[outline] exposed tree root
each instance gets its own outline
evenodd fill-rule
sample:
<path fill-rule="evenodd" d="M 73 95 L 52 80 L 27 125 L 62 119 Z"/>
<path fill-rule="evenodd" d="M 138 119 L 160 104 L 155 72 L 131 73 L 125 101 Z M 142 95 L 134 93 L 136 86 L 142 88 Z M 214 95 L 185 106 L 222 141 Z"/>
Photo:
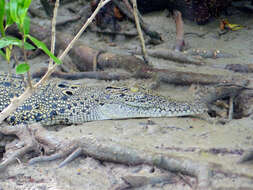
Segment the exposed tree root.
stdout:
<path fill-rule="evenodd" d="M 249 81 L 245 80 L 246 81 L 240 81 L 240 84 L 228 83 L 222 83 L 217 85 L 209 86 L 202 86 L 197 88 L 199 89 L 195 89 L 197 94 L 196 93 L 196 98 L 203 102 L 205 102 L 208 104 L 209 104 L 219 99 L 227 98 L 231 97 L 235 97 L 239 95 L 243 90 L 248 90 L 247 86 Z"/>
<path fill-rule="evenodd" d="M 182 52 L 169 49 L 165 49 L 159 48 L 161 49 L 156 49 L 150 50 L 152 49 L 147 49 L 149 56 L 165 59 L 173 61 L 180 63 L 189 64 L 200 65 L 204 65 L 205 63 L 204 61 L 193 57 L 192 56 Z M 140 55 L 141 53 L 141 51 L 137 50 L 132 50 L 128 52 Z"/>
<path fill-rule="evenodd" d="M 190 147 L 186 148 L 177 147 L 173 146 L 173 147 L 168 146 L 165 146 L 161 147 L 156 147 L 160 149 L 173 151 L 180 152 L 202 152 L 217 155 L 217 154 L 226 155 L 226 154 L 231 155 L 241 155 L 246 151 L 243 149 L 237 149 L 221 148 L 210 148 L 206 149 L 194 147 Z"/>
<path fill-rule="evenodd" d="M 76 80 L 86 78 L 101 80 L 123 80 L 131 78 L 131 76 L 130 74 L 122 73 L 115 73 L 99 72 L 95 71 L 85 72 L 81 72 L 67 73 L 59 71 L 54 71 L 51 76 L 54 77 L 55 77 L 68 80 Z M 32 78 L 41 78 L 46 73 L 47 69 L 48 68 L 43 68 L 38 71 L 39 72 L 32 73 Z"/>
<path fill-rule="evenodd" d="M 248 90 L 250 89 L 245 86 L 247 86 L 249 81 L 240 81 L 241 84 L 236 85 L 236 84 L 223 83 L 217 85 L 199 86 L 193 86 L 193 90 L 195 95 L 195 101 L 203 102 L 207 103 L 206 104 L 209 108 L 209 112 L 213 112 L 217 115 L 219 115 L 219 112 L 223 113 L 219 110 L 221 109 L 216 110 L 217 107 L 214 107 L 214 103 L 219 100 L 227 100 L 228 103 L 220 106 L 225 108 L 225 115 L 221 114 L 222 118 L 220 118 L 216 121 L 215 122 L 224 124 L 230 121 L 231 121 L 232 117 L 240 108 L 237 107 L 236 111 L 233 106 L 235 102 L 234 100 L 238 101 L 237 98 L 244 90 Z M 245 111 L 249 108 L 243 107 L 243 108 L 241 107 Z M 238 103 L 236 104 L 240 104 L 242 103 Z"/>
<path fill-rule="evenodd" d="M 12 127 L 6 126 L 1 128 L 0 132 L 4 134 L 16 134 L 20 140 L 24 142 L 24 147 L 10 154 L 11 150 L 7 150 L 4 161 L 0 165 L 0 171 L 4 171 L 9 164 L 15 162 L 16 158 L 20 158 L 25 154 L 31 151 L 40 151 L 42 146 L 46 156 L 35 158 L 30 161 L 30 164 L 42 161 L 50 161 L 55 159 L 64 158 L 76 150 L 78 152 L 91 157 L 102 161 L 106 161 L 130 165 L 135 165 L 146 164 L 170 171 L 196 177 L 198 180 L 198 185 L 199 189 L 208 189 L 210 184 L 209 174 L 210 170 L 213 166 L 213 164 L 205 163 L 200 163 L 189 159 L 159 154 L 154 154 L 135 150 L 107 139 L 96 139 L 90 136 L 86 136 L 76 140 L 70 141 L 56 139 L 56 138 L 52 136 L 38 124 L 36 124 L 29 126 L 20 126 Z"/>
<path fill-rule="evenodd" d="M 253 149 L 252 149 L 248 151 L 247 151 L 239 161 L 239 163 L 241 163 L 252 162 L 253 160 Z"/>
<path fill-rule="evenodd" d="M 92 27 L 91 25 L 89 31 L 103 34 L 110 35 L 121 35 L 129 37 L 133 37 L 138 36 L 138 33 L 134 31 L 130 32 L 132 31 L 129 32 L 125 31 L 112 31 L 107 29 L 103 30 L 96 28 L 92 28 Z"/>
<path fill-rule="evenodd" d="M 15 135 L 20 139 L 22 139 L 22 144 L 23 142 L 24 146 L 18 149 L 18 148 L 12 147 L 12 149 L 6 150 L 5 156 L 3 159 L 3 160 L 0 165 L 0 172 L 3 172 L 7 167 L 9 165 L 15 162 L 15 161 L 23 156 L 29 152 L 33 150 L 39 150 L 39 149 L 38 145 L 33 137 L 26 128 L 26 126 L 22 125 L 14 127 L 10 126 L 4 126 L 0 128 L 0 133 L 2 133 L 6 135 Z M 13 150 L 13 148 L 17 149 L 15 150 Z"/>
<path fill-rule="evenodd" d="M 135 166 L 144 164 L 160 168 L 176 174 L 180 174 L 184 179 L 183 175 L 190 176 L 197 178 L 197 189 L 204 189 L 202 190 L 212 189 L 211 184 L 211 173 L 219 173 L 228 176 L 237 176 L 252 179 L 252 176 L 247 175 L 225 170 L 219 165 L 206 162 L 199 162 L 186 158 L 173 156 L 168 154 L 158 154 L 145 151 L 135 150 L 124 145 L 122 145 L 109 139 L 95 138 L 89 135 L 73 140 L 61 139 L 54 136 L 48 131 L 38 124 L 34 124 L 29 126 L 20 125 L 18 126 L 4 126 L 0 128 L 0 133 L 7 135 L 16 135 L 22 143 L 23 147 L 9 148 L 7 149 L 2 162 L 0 165 L 0 172 L 3 172 L 11 164 L 29 152 L 34 151 L 38 153 L 38 155 L 43 151 L 44 155 L 33 158 L 29 161 L 29 164 L 33 164 L 41 162 L 45 162 L 63 158 L 66 159 L 58 167 L 62 167 L 67 164 L 80 155 L 88 156 L 101 161 L 105 161 Z M 169 183 L 173 182 L 175 175 L 168 173 L 168 175 L 154 178 L 140 177 L 141 180 L 137 180 L 127 176 L 123 179 L 128 186 L 129 187 L 134 187 L 163 182 Z"/>
<path fill-rule="evenodd" d="M 102 52 L 98 50 L 91 48 L 80 41 L 70 50 L 70 57 L 74 57 L 73 61 L 77 68 L 81 71 L 92 71 L 94 67 L 94 57 L 97 57 L 97 69 L 116 68 L 120 68 L 134 74 L 134 77 L 139 78 L 152 78 L 156 77 L 163 82 L 168 83 L 184 85 L 195 84 L 202 84 L 206 85 L 211 84 L 217 84 L 225 82 L 238 84 L 245 81 L 244 77 L 240 77 L 232 74 L 228 76 L 212 74 L 207 74 L 199 73 L 195 71 L 180 71 L 171 68 L 170 70 L 164 69 L 156 69 L 152 67 L 145 64 L 143 60 L 137 57 L 129 55 L 116 54 L 108 52 Z M 180 59 L 182 62 L 200 65 L 204 62 L 188 56 L 181 52 L 177 52 L 172 50 L 166 49 L 168 50 L 162 49 L 158 54 L 164 54 L 167 56 L 169 55 L 170 59 Z M 58 49 L 65 49 L 72 39 L 74 37 L 65 33 L 60 32 L 55 36 L 57 37 L 56 41 Z M 45 39 L 48 32 L 45 28 L 39 26 L 33 23 L 31 26 L 30 33 L 37 38 L 41 40 Z M 9 34 L 14 34 L 18 31 L 14 28 L 8 28 Z M 148 50 L 148 54 L 151 56 L 157 54 L 157 53 L 156 50 Z"/>
<path fill-rule="evenodd" d="M 113 190 L 125 190 L 133 188 L 137 188 L 145 186 L 151 184 L 149 185 L 154 185 L 160 183 L 167 184 L 171 183 L 175 183 L 176 182 L 175 175 L 171 174 L 166 174 L 168 175 L 164 175 L 155 177 L 137 176 L 126 176 L 122 177 L 122 179 L 124 182 L 124 184 L 117 184 L 114 188 L 113 186 Z"/>
<path fill-rule="evenodd" d="M 182 51 L 185 45 L 184 38 L 184 25 L 181 12 L 177 10 L 174 10 L 173 15 L 176 26 L 176 40 L 175 47 L 175 51 Z"/>
<path fill-rule="evenodd" d="M 253 71 L 253 65 L 251 64 L 227 64 L 225 67 L 225 69 L 231 70 L 235 72 L 246 73 L 252 73 Z"/>

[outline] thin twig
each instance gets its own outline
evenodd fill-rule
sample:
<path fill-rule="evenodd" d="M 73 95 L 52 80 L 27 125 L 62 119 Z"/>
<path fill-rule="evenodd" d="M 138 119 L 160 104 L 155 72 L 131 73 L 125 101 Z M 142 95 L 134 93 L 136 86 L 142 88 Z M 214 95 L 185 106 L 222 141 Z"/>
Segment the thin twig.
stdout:
<path fill-rule="evenodd" d="M 27 81 L 29 88 L 33 89 L 31 78 L 31 75 L 29 69 L 27 72 Z"/>
<path fill-rule="evenodd" d="M 30 72 L 28 69 L 27 74 L 27 83 L 28 87 L 32 89 L 34 87 L 32 85 Z M 25 44 L 24 46 L 25 42 L 25 39 L 23 34 L 23 41 L 22 39 L 23 47 L 23 51 L 25 63 L 28 64 L 28 62 L 26 53 Z"/>
<path fill-rule="evenodd" d="M 60 60 L 63 60 L 64 58 L 73 46 L 74 44 L 79 38 L 83 32 L 93 20 L 101 8 L 107 4 L 107 3 L 111 1 L 112 0 L 101 0 L 97 7 L 93 13 L 90 17 L 91 18 L 88 18 L 86 22 L 73 39 L 64 51 L 59 57 Z M 57 63 L 50 68 L 49 67 L 47 72 L 41 79 L 36 85 L 35 83 L 35 87 L 37 87 L 45 82 L 48 78 L 53 72 L 54 70 L 57 66 Z M 1 123 L 1 118 L 0 121 Z"/>
<path fill-rule="evenodd" d="M 129 6 L 125 3 L 118 0 L 112 0 L 113 2 L 119 9 L 130 21 L 135 22 L 135 19 L 132 13 L 133 12 L 131 8 L 130 9 L 128 8 Z M 143 20 L 138 10 L 137 10 L 139 17 L 140 24 L 142 29 L 146 34 L 152 38 L 160 40 L 162 40 L 160 34 L 155 31 L 151 31 L 148 26 Z"/>
<path fill-rule="evenodd" d="M 24 92 L 23 94 L 18 97 L 15 97 L 11 102 L 0 114 L 0 123 L 1 123 L 13 112 L 27 99 L 31 96 L 34 90 L 28 87 Z M 60 56 L 59 58 L 61 61 L 70 50 L 73 46 L 76 41 L 78 40 L 82 33 L 92 21 L 95 17 L 101 8 L 109 2 L 112 0 L 101 0 L 97 7 L 93 13 L 83 26 L 78 33 L 70 43 L 68 46 Z M 57 63 L 50 68 L 48 68 L 48 70 L 46 74 L 41 78 L 41 80 L 34 85 L 34 89 L 38 88 L 41 85 L 46 82 L 46 81 L 53 72 L 57 66 Z"/>
<path fill-rule="evenodd" d="M 51 42 L 51 51 L 54 55 L 55 46 L 55 43 L 56 29 L 55 30 L 56 26 L 55 28 L 56 24 L 56 20 L 59 4 L 59 0 L 56 0 L 54 9 L 52 21 L 52 26 L 50 27 L 52 27 Z M 53 59 L 50 59 L 49 66 L 49 68 L 52 67 L 53 63 Z"/>
<path fill-rule="evenodd" d="M 74 44 L 79 38 L 83 32 L 87 27 L 93 20 L 101 8 L 107 4 L 107 3 L 111 1 L 112 0 L 101 0 L 97 7 L 93 13 L 80 30 L 64 51 L 59 58 L 61 61 L 73 46 Z"/>
<path fill-rule="evenodd" d="M 139 37 L 141 44 L 143 56 L 144 61 L 147 63 L 148 63 L 148 59 L 147 52 L 145 47 L 145 43 L 143 35 L 140 24 L 138 15 L 137 11 L 138 12 L 136 0 L 132 0 L 133 6 L 133 12 L 135 20 L 137 31 L 138 31 Z"/>
<path fill-rule="evenodd" d="M 234 102 L 234 98 L 232 95 L 229 99 L 229 110 L 228 119 L 230 122 L 233 118 L 234 106 L 233 104 Z"/>

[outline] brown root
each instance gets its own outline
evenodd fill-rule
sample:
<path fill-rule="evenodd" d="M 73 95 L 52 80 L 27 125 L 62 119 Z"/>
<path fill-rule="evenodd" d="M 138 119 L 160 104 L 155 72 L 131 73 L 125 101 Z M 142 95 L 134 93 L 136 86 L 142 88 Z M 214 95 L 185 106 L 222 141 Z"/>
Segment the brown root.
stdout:
<path fill-rule="evenodd" d="M 76 80 L 86 78 L 101 80 L 123 80 L 128 79 L 132 76 L 130 74 L 120 73 L 116 73 L 98 72 L 94 71 L 88 72 L 77 72 L 69 73 L 58 71 L 54 71 L 51 76 L 54 77 L 69 80 Z M 38 72 L 32 73 L 32 78 L 41 78 L 46 73 L 47 69 L 48 68 L 41 68 Z"/>
<path fill-rule="evenodd" d="M 176 9 L 173 13 L 174 18 L 176 26 L 176 38 L 175 51 L 182 51 L 185 45 L 184 38 L 184 25 L 181 12 L 177 10 Z"/>
<path fill-rule="evenodd" d="M 150 177 L 134 176 L 135 177 L 125 176 L 123 180 L 127 187 L 137 187 L 144 186 L 148 184 L 154 184 L 162 182 L 173 183 L 175 179 L 175 176 L 180 176 L 189 186 L 193 187 L 191 183 L 187 180 L 187 176 L 195 177 L 197 180 L 196 189 L 203 189 L 201 190 L 213 189 L 211 185 L 211 173 L 216 174 L 221 174 L 225 176 L 234 176 L 243 177 L 248 179 L 252 179 L 252 177 L 241 173 L 236 173 L 224 169 L 219 165 L 211 163 L 195 161 L 187 158 L 175 156 L 168 154 L 163 154 L 153 153 L 146 151 L 136 150 L 134 149 L 108 139 L 102 138 L 96 138 L 90 135 L 86 135 L 78 139 L 73 140 L 61 139 L 57 138 L 48 131 L 44 129 L 38 123 L 30 126 L 5 126 L 0 128 L 0 133 L 5 134 L 15 134 L 24 145 L 14 150 L 7 149 L 5 154 L 4 161 L 0 165 L 1 172 L 5 171 L 8 166 L 13 163 L 19 158 L 32 151 L 37 152 L 40 156 L 42 148 L 45 155 L 33 158 L 29 162 L 29 164 L 33 164 L 41 162 L 45 162 L 64 158 L 65 160 L 58 167 L 62 167 L 81 155 L 88 156 L 98 160 L 133 166 L 142 165 L 148 165 L 162 169 L 168 172 L 165 176 Z"/>
<path fill-rule="evenodd" d="M 192 56 L 185 53 L 169 49 L 165 49 L 159 48 L 161 49 L 152 49 L 154 50 L 148 49 L 147 51 L 148 55 L 153 57 L 165 59 L 177 62 L 178 63 L 188 64 L 199 65 L 204 65 L 205 63 L 204 61 L 198 58 L 196 58 Z M 140 55 L 142 51 L 136 50 L 133 51 L 128 51 L 131 53 Z"/>
<path fill-rule="evenodd" d="M 2 127 L 0 132 L 4 134 L 16 134 L 20 140 L 24 142 L 24 147 L 16 151 L 9 156 L 9 150 L 5 153 L 6 157 L 4 161 L 0 165 L 0 170 L 3 171 L 7 168 L 7 166 L 15 161 L 17 157 L 21 157 L 25 154 L 32 150 L 40 152 L 42 146 L 45 151 L 46 156 L 42 156 L 33 159 L 28 163 L 32 164 L 43 161 L 50 161 L 55 159 L 64 158 L 73 152 L 77 152 L 77 157 L 81 153 L 99 160 L 113 162 L 128 165 L 138 165 L 145 164 L 157 167 L 169 171 L 197 177 L 200 190 L 201 189 L 208 189 L 209 185 L 209 172 L 211 165 L 197 162 L 189 159 L 159 154 L 153 154 L 146 152 L 138 151 L 125 146 L 106 139 L 97 139 L 91 136 L 86 136 L 76 140 L 70 141 L 66 140 L 62 141 L 49 134 L 50 133 L 37 124 L 27 127 L 23 126 L 9 127 L 11 126 Z"/>

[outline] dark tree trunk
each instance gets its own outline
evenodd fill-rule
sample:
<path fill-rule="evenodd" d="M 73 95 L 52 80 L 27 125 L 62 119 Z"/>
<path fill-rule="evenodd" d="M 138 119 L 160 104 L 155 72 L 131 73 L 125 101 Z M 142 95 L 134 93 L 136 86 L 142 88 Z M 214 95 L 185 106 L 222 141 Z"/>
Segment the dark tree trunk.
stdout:
<path fill-rule="evenodd" d="M 194 21 L 195 21 L 199 24 L 203 24 L 207 23 L 210 19 L 212 17 L 216 17 L 220 15 L 230 4 L 232 0 L 139 0 L 137 1 L 138 5 L 138 9 L 143 13 L 145 13 L 153 11 L 162 10 L 167 8 L 170 12 L 171 11 L 175 9 L 179 10 L 182 14 L 184 18 Z"/>

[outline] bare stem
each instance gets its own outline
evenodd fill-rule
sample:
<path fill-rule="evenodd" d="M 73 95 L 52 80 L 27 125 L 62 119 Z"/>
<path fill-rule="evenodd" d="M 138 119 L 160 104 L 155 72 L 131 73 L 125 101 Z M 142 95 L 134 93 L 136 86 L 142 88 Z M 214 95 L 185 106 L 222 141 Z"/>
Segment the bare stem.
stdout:
<path fill-rule="evenodd" d="M 55 44 L 56 28 L 56 20 L 59 4 L 59 0 L 56 0 L 53 14 L 52 22 L 51 29 L 52 27 L 51 40 L 51 51 L 54 55 L 55 48 Z M 49 65 L 49 69 L 51 67 L 53 63 L 53 59 L 50 59 Z"/>
<path fill-rule="evenodd" d="M 137 4 L 136 0 L 132 0 L 133 6 L 133 12 L 135 20 L 136 26 L 139 36 L 139 37 L 141 44 L 143 56 L 144 61 L 147 63 L 148 63 L 148 59 L 147 52 L 145 47 L 145 43 L 143 35 L 140 24 L 138 14 Z"/>
<path fill-rule="evenodd" d="M 25 38 L 23 34 L 23 40 L 22 41 L 23 45 L 22 43 L 23 47 L 23 51 L 25 63 L 28 64 L 26 51 L 25 46 Z M 27 83 L 28 87 L 32 89 L 33 88 L 31 80 L 31 78 L 29 70 L 27 72 Z"/>
<path fill-rule="evenodd" d="M 176 9 L 173 13 L 174 18 L 176 26 L 176 38 L 175 51 L 182 51 L 184 46 L 185 46 L 184 37 L 184 25 L 181 12 L 177 10 Z"/>
<path fill-rule="evenodd" d="M 30 71 L 27 71 L 27 79 L 28 87 L 32 89 L 33 89 L 31 78 L 31 76 Z"/>
<path fill-rule="evenodd" d="M 101 8 L 107 4 L 107 3 L 111 1 L 112 0 L 101 0 L 97 7 L 93 13 L 90 17 L 91 18 L 88 18 L 86 22 L 83 26 L 79 31 L 76 36 L 75 36 L 67 47 L 64 51 L 59 57 L 60 60 L 63 60 L 64 58 L 73 46 L 74 44 L 79 38 L 83 32 L 85 30 L 95 17 Z M 48 71 L 46 73 L 36 85 L 35 83 L 35 87 L 37 87 L 45 82 L 48 78 L 53 72 L 54 70 L 57 66 L 57 63 L 50 68 L 48 68 Z M 0 121 L 1 123 L 1 119 Z"/>
<path fill-rule="evenodd" d="M 10 105 L 3 110 L 0 114 L 0 124 L 13 112 L 21 105 L 23 104 L 23 102 L 31 96 L 34 90 L 45 82 L 53 72 L 54 70 L 57 66 L 57 64 L 55 64 L 50 67 L 50 64 L 47 71 L 45 75 L 41 78 L 39 82 L 38 82 L 34 85 L 34 89 L 32 89 L 28 87 L 24 92 L 24 93 L 17 98 L 16 97 L 11 101 Z M 64 51 L 60 56 L 59 58 L 61 61 L 70 50 L 73 46 L 74 44 L 79 38 L 83 32 L 85 30 L 95 17 L 101 8 L 111 1 L 112 0 L 101 0 L 97 7 L 93 13 L 80 30 Z"/>

